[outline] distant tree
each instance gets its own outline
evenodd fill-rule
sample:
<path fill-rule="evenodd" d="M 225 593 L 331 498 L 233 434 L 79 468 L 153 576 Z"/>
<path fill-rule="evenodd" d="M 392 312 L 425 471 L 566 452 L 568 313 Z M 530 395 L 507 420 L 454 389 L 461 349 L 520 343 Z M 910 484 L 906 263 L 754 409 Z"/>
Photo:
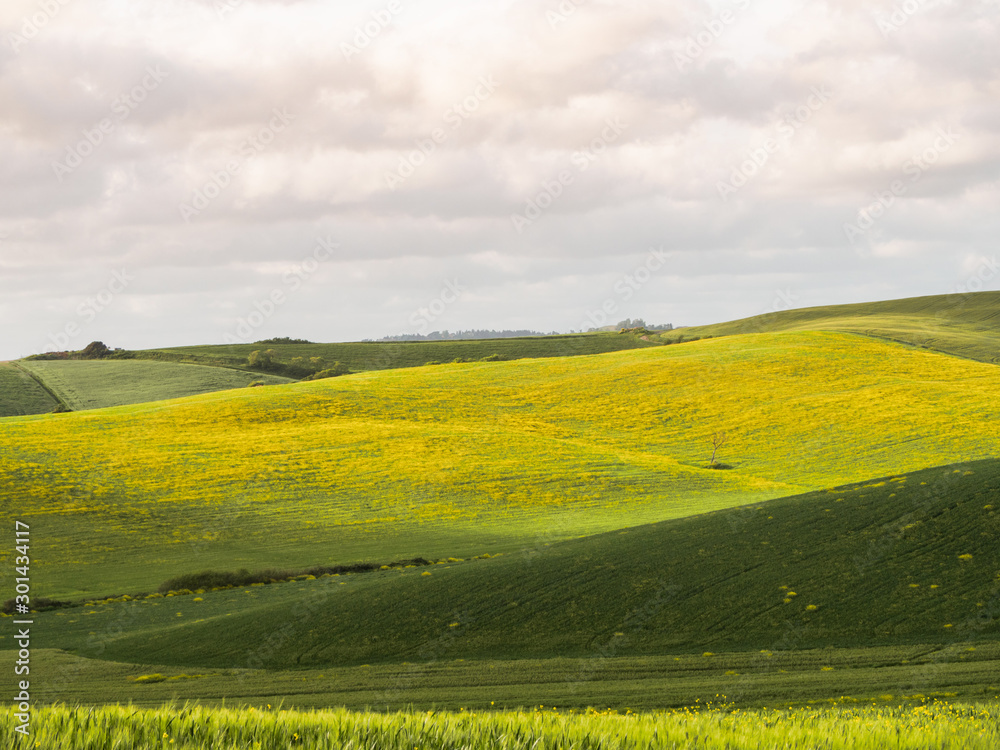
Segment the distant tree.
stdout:
<path fill-rule="evenodd" d="M 85 359 L 98 359 L 106 357 L 112 353 L 110 349 L 101 341 L 94 341 L 89 344 L 81 351 L 80 356 Z"/>
<path fill-rule="evenodd" d="M 302 378 L 323 370 L 327 369 L 326 364 L 322 358 L 318 357 L 313 357 L 307 360 L 303 357 L 293 357 L 290 361 L 288 365 L 283 368 L 284 373 L 293 377 Z"/>
<path fill-rule="evenodd" d="M 717 451 L 728 442 L 728 436 L 723 432 L 717 432 L 713 434 L 711 441 L 713 445 L 713 451 L 710 464 L 713 468 L 716 464 L 716 459 Z"/>
<path fill-rule="evenodd" d="M 339 362 L 335 362 L 331 367 L 314 373 L 304 378 L 303 381 L 309 381 L 330 378 L 350 374 L 350 371 L 348 367 Z"/>
<path fill-rule="evenodd" d="M 256 350 L 250 353 L 248 360 L 249 366 L 259 369 L 272 370 L 276 363 L 276 354 L 272 348 L 264 351 Z"/>

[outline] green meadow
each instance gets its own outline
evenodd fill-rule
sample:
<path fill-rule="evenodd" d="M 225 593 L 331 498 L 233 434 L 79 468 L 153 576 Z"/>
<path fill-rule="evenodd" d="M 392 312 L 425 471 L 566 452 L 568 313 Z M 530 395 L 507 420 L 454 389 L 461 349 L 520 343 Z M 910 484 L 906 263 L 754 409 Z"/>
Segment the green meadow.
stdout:
<path fill-rule="evenodd" d="M 0 417 L 19 416 L 50 412 L 56 407 L 57 402 L 50 393 L 23 368 L 9 363 L 0 363 Z"/>
<path fill-rule="evenodd" d="M 658 340 L 668 342 L 684 337 L 726 336 L 770 332 L 830 330 L 860 334 L 942 352 L 956 356 L 992 363 L 1000 363 L 1000 291 L 933 296 L 869 303 L 816 307 L 769 313 L 735 321 L 689 328 L 659 335 Z"/>
<path fill-rule="evenodd" d="M 96 728 L 146 742 L 161 716 L 192 717 L 173 746 L 207 747 L 220 736 L 237 746 L 284 747 L 295 734 L 390 747 L 429 709 L 444 710 L 415 746 L 672 747 L 671 720 L 689 722 L 681 747 L 738 746 L 752 735 L 764 747 L 785 747 L 854 722 L 920 748 L 904 731 L 937 711 L 958 748 L 992 742 L 1000 649 L 1000 569 L 995 556 L 1000 527 L 1000 426 L 994 418 L 1000 383 L 1000 295 L 989 293 L 802 310 L 656 335 L 608 334 L 485 341 L 274 345 L 281 360 L 317 356 L 349 365 L 351 375 L 302 383 L 243 370 L 256 345 L 152 350 L 139 359 L 36 361 L 0 365 L 0 500 L 5 516 L 31 524 L 33 595 L 62 601 L 33 613 L 36 684 L 47 746 L 83 747 Z M 129 704 L 153 710 L 144 724 L 112 706 L 82 722 L 75 704 Z M 266 712 L 268 704 L 296 709 L 373 708 L 402 714 Z M 539 705 L 575 711 L 538 726 Z M 625 720 L 637 722 L 622 736 L 607 728 Z M 0 650 L 14 654 L 11 632 L 3 631 Z M 14 568 L 14 551 L 4 548 L 0 564 Z M 50 415 L 57 398 L 74 412 Z M 14 689 L 10 673 L 0 675 L 0 690 Z M 161 708 L 169 700 L 193 702 L 188 708 Z M 726 436 L 712 465 L 713 440 Z M 673 713 L 618 716 L 624 710 Z"/>
<path fill-rule="evenodd" d="M 270 385 L 293 382 L 289 379 L 267 374 L 256 374 L 227 368 L 140 360 L 82 360 L 52 361 L 33 360 L 20 362 L 20 367 L 44 383 L 60 400 L 63 404 L 73 411 L 130 405 L 245 387 L 255 381 Z"/>
<path fill-rule="evenodd" d="M 55 597 L 119 593 L 154 588 L 166 578 L 196 570 L 281 567 L 433 557 L 464 557 L 518 549 L 541 535 L 557 540 L 694 514 L 987 455 L 1000 445 L 1000 425 L 989 419 L 1000 380 L 996 367 L 844 333 L 808 332 L 731 337 L 603 355 L 460 364 L 361 373 L 327 380 L 224 391 L 176 400 L 59 415 L 11 418 L 0 421 L 0 492 L 6 510 L 41 528 L 49 544 L 36 551 L 36 580 Z M 720 430 L 730 437 L 718 457 L 725 469 L 709 468 L 712 435 Z"/>
<path fill-rule="evenodd" d="M 645 348 L 659 345 L 641 336 L 612 333 L 594 333 L 516 338 L 434 341 L 320 343 L 266 343 L 190 346 L 138 351 L 136 356 L 215 365 L 245 367 L 250 353 L 256 350 L 273 349 L 280 360 L 286 362 L 295 357 L 319 357 L 328 362 L 339 361 L 355 372 L 404 368 L 461 361 L 478 361 L 488 357 L 498 357 L 504 360 L 576 356 Z"/>

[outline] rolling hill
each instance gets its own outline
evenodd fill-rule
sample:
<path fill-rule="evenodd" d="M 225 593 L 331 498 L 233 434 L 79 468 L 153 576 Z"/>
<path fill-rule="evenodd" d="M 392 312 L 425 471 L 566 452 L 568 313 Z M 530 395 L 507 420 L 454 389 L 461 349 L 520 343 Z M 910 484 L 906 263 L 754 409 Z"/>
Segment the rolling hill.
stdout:
<path fill-rule="evenodd" d="M 56 361 L 26 360 L 19 362 L 18 366 L 32 374 L 73 411 L 130 405 L 245 387 L 255 381 L 270 385 L 294 382 L 290 379 L 272 375 L 251 373 L 226 368 L 152 361 L 113 360 L 60 360 Z"/>
<path fill-rule="evenodd" d="M 29 359 L 12 366 L 26 368 L 44 387 L 40 390 L 30 383 L 18 383 L 13 374 L 0 375 L 0 417 L 50 412 L 58 403 L 75 410 L 162 400 L 246 385 L 250 376 L 270 383 L 288 381 L 276 375 L 302 375 L 293 371 L 254 372 L 247 362 L 251 351 L 273 349 L 276 360 L 286 365 L 293 359 L 319 357 L 328 363 L 340 362 L 355 373 L 444 363 L 577 356 L 647 348 L 699 338 L 760 333 L 823 330 L 854 333 L 990 363 L 1000 361 L 1000 293 L 986 292 L 801 309 L 659 334 L 601 333 L 452 341 L 370 342 L 323 344 L 281 341 L 246 344 L 192 346 L 127 352 L 125 358 L 79 361 Z M 200 365 L 214 370 L 172 370 L 149 362 Z"/>
<path fill-rule="evenodd" d="M 815 307 L 776 312 L 724 323 L 686 328 L 679 332 L 660 334 L 656 339 L 666 342 L 675 341 L 680 337 L 730 336 L 756 333 L 827 330 L 861 334 L 879 339 L 890 340 L 983 362 L 1000 363 L 1000 292 L 979 292 L 903 299 L 880 302 Z"/>
<path fill-rule="evenodd" d="M 573 356 L 660 346 L 642 335 L 595 334 L 453 341 L 373 342 L 327 344 L 270 343 L 224 346 L 198 346 L 120 353 L 110 358 L 68 359 L 42 355 L 11 363 L 0 363 L 0 417 L 50 413 L 58 404 L 70 410 L 102 408 L 170 399 L 246 386 L 254 380 L 269 384 L 293 382 L 303 373 L 264 370 L 251 368 L 247 360 L 252 351 L 273 349 L 276 361 L 286 365 L 296 358 L 319 357 L 330 365 L 339 361 L 353 371 L 369 371 L 467 361 Z"/>
<path fill-rule="evenodd" d="M 477 361 L 493 355 L 505 360 L 575 356 L 654 347 L 660 343 L 635 335 L 608 333 L 594 333 L 516 338 L 436 341 L 321 343 L 265 343 L 191 346 L 139 351 L 136 356 L 217 365 L 244 367 L 252 351 L 272 348 L 280 361 L 286 362 L 295 357 L 320 357 L 329 362 L 339 361 L 355 372 L 392 369 L 462 361 Z"/>
<path fill-rule="evenodd" d="M 5 419 L 0 425 L 0 494 L 5 514 L 44 524 L 48 545 L 38 552 L 34 576 L 53 597 L 151 588 L 168 577 L 212 567 L 307 567 L 311 564 L 475 555 L 704 512 L 898 472 L 995 455 L 1000 447 L 1000 423 L 993 419 L 1000 374 L 996 367 L 847 334 L 820 332 L 751 335 L 592 356 L 451 365 L 364 373 L 323 381 L 219 392 L 177 400 L 62 415 Z M 710 436 L 718 430 L 731 436 L 719 457 L 728 470 L 709 470 Z"/>
<path fill-rule="evenodd" d="M 835 647 L 962 643 L 966 647 L 1000 636 L 1000 569 L 994 553 L 1000 524 L 1000 460 L 988 460 L 925 470 L 694 517 L 663 522 L 535 548 L 494 558 L 288 583 L 99 605 L 41 615 L 44 646 L 117 661 L 203 667 L 286 668 L 421 661 L 447 644 L 448 659 L 542 659 L 556 657 L 619 657 L 731 651 L 752 652 Z M 96 645 L 91 637 L 128 610 L 129 626 L 123 634 L 110 633 Z"/>
<path fill-rule="evenodd" d="M 800 310 L 645 338 L 629 334 L 518 340 L 278 346 L 280 358 L 317 356 L 348 363 L 356 373 L 327 380 L 241 387 L 258 375 L 233 369 L 251 350 L 204 347 L 145 353 L 150 359 L 0 364 L 0 403 L 12 415 L 0 420 L 0 508 L 32 526 L 32 595 L 64 599 L 129 594 L 34 614 L 33 643 L 47 699 L 148 701 L 179 696 L 266 702 L 288 695 L 299 705 L 494 705 L 557 700 L 574 705 L 678 706 L 726 692 L 743 705 L 853 694 L 879 699 L 888 683 L 899 695 L 993 696 L 1000 653 L 1000 570 L 994 553 L 1000 528 L 1000 423 L 996 419 L 999 294 L 982 294 Z M 209 570 L 307 569 L 312 565 L 414 561 L 366 573 L 297 575 L 292 582 L 148 595 L 169 578 Z M 60 398 L 82 412 L 24 416 L 24 403 L 46 412 Z M 712 436 L 728 436 L 711 468 Z M 10 633 L 0 635 L 0 651 L 14 647 Z"/>

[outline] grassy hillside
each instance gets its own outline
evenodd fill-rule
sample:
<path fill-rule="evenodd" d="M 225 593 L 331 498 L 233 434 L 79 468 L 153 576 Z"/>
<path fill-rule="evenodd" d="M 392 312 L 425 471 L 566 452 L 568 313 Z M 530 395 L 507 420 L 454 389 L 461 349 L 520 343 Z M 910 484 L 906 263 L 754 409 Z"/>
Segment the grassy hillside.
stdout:
<path fill-rule="evenodd" d="M 150 361 L 128 360 L 101 360 L 25 361 L 18 362 L 20 367 L 32 373 L 73 410 L 95 409 L 169 399 L 243 387 L 254 381 L 260 381 L 268 384 L 289 383 L 290 379 L 268 375 L 259 375 L 224 368 Z"/>
<path fill-rule="evenodd" d="M 385 342 L 363 342 L 320 344 L 247 344 L 188 346 L 138 352 L 138 356 L 213 364 L 244 366 L 251 351 L 273 348 L 282 363 L 297 357 L 320 357 L 329 362 L 339 361 L 355 372 L 420 366 L 430 363 L 449 363 L 457 360 L 476 361 L 495 355 L 507 360 L 530 358 L 576 356 L 651 347 L 660 345 L 635 335 L 611 333 L 596 333 L 518 338 L 445 341 Z"/>
<path fill-rule="evenodd" d="M 712 665 L 711 651 L 771 652 L 832 646 L 975 643 L 1000 637 L 1000 568 L 994 552 L 1000 524 L 1000 460 L 990 460 L 927 470 L 701 516 L 623 530 L 494 558 L 372 573 L 95 606 L 39 615 L 40 645 L 113 660 L 204 667 L 297 667 L 421 661 L 429 658 L 482 659 L 633 656 L 690 653 Z M 124 635 L 108 628 L 129 612 Z"/>
<path fill-rule="evenodd" d="M 11 418 L 0 423 L 0 500 L 5 514 L 38 524 L 47 541 L 36 553 L 34 580 L 50 596 L 123 591 L 152 587 L 172 575 L 209 568 L 303 567 L 317 563 L 476 555 L 688 515 L 881 475 L 998 454 L 1000 426 L 993 418 L 1000 373 L 995 367 L 844 334 L 792 333 L 721 339 L 598 356 L 458 365 L 367 373 L 318 382 L 221 392 L 180 400 L 51 417 Z M 730 469 L 708 470 L 711 434 L 722 429 L 731 439 L 718 457 Z"/>
<path fill-rule="evenodd" d="M 8 363 L 0 363 L 0 417 L 31 415 L 51 412 L 57 403 L 47 391 L 29 375 L 15 365 Z"/>
<path fill-rule="evenodd" d="M 408 663 L 306 668 L 290 665 L 280 670 L 186 667 L 109 661 L 80 657 L 54 649 L 33 650 L 33 695 L 38 701 L 90 705 L 113 702 L 155 707 L 171 701 L 233 706 L 328 708 L 332 706 L 385 710 L 416 708 L 443 710 L 480 709 L 491 711 L 519 707 L 600 708 L 650 710 L 682 706 L 786 706 L 810 703 L 920 703 L 927 699 L 958 701 L 1000 699 L 1000 643 L 955 641 L 950 644 L 789 650 L 782 643 L 767 651 L 695 653 L 633 657 L 619 656 L 605 643 L 587 657 L 507 660 L 469 660 L 452 658 L 448 649 L 460 640 L 452 630 L 421 647 L 419 659 Z M 128 622 L 127 618 L 102 625 L 92 638 L 96 644 Z M 6 694 L 18 694 L 13 670 L 0 672 L 0 689 Z M 17 661 L 16 651 L 0 651 L 0 658 Z M 267 643 L 248 645 L 248 662 L 257 648 L 267 648 Z M 64 619 L 79 616 L 64 611 Z"/>
<path fill-rule="evenodd" d="M 816 307 L 772 313 L 719 324 L 687 328 L 677 332 L 663 334 L 657 337 L 660 341 L 676 341 L 681 335 L 689 340 L 697 336 L 726 336 L 752 333 L 827 330 L 849 332 L 900 342 L 984 362 L 1000 363 L 1000 292 L 983 292 L 915 298 L 869 303 Z"/>

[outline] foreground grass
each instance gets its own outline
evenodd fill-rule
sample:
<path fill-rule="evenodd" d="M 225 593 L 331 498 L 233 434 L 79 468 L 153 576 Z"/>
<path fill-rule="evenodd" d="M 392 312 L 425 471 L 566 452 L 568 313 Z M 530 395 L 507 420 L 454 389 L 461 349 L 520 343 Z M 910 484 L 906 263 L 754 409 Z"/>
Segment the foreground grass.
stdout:
<path fill-rule="evenodd" d="M 49 597 L 152 589 L 168 577 L 209 568 L 295 567 L 367 560 L 462 556 L 521 548 L 545 531 L 558 540 L 994 454 L 1000 451 L 1000 423 L 992 419 L 1000 378 L 997 367 L 839 333 L 792 333 L 734 337 L 596 356 L 467 364 L 364 373 L 325 381 L 229 391 L 180 400 L 65 415 L 0 420 L 0 505 L 6 515 L 39 524 L 32 579 Z M 718 430 L 731 436 L 719 459 L 731 470 L 709 470 L 710 436 Z"/>
<path fill-rule="evenodd" d="M 168 748 L 180 750 L 227 750 L 234 747 L 273 750 L 300 747 L 321 750 L 376 748 L 383 750 L 543 750 L 552 749 L 623 750 L 663 748 L 698 748 L 705 750 L 737 748 L 835 750 L 917 749 L 994 750 L 1000 743 L 1000 708 L 995 704 L 956 705 L 944 703 L 898 707 L 842 706 L 785 710 L 725 711 L 682 711 L 656 714 L 562 713 L 541 706 L 532 711 L 474 713 L 404 712 L 392 714 L 330 710 L 303 713 L 276 709 L 258 710 L 211 709 L 195 706 L 137 709 L 131 706 L 110 706 L 96 709 L 58 705 L 44 707 L 35 712 L 31 736 L 24 742 L 14 730 L 10 711 L 5 711 L 0 728 L 0 739 L 5 747 L 47 750 L 113 750 L 132 748 Z"/>

